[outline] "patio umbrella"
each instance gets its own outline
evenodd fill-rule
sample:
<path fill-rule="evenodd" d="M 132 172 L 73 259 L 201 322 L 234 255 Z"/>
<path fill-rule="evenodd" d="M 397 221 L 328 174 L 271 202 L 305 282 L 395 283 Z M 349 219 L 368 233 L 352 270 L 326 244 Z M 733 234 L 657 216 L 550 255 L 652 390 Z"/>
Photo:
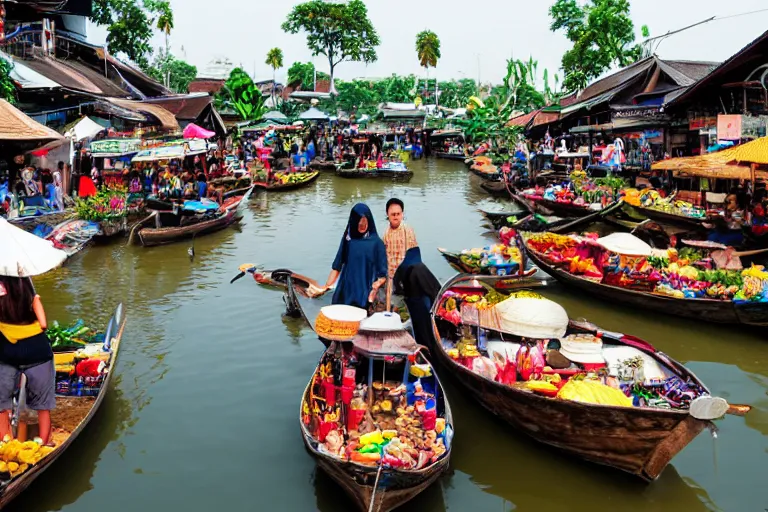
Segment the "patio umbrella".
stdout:
<path fill-rule="evenodd" d="M 208 139 L 214 137 L 216 133 L 205 129 L 193 123 L 190 123 L 184 128 L 183 133 L 183 137 L 186 139 Z"/>
<path fill-rule="evenodd" d="M 299 119 L 307 121 L 324 121 L 329 119 L 328 115 L 316 108 L 312 107 L 300 115 Z"/>
<path fill-rule="evenodd" d="M 0 262 L 0 275 L 18 277 L 28 277 L 43 274 L 59 266 L 67 259 L 67 255 L 64 251 L 54 248 L 52 242 L 38 237 L 11 224 L 7 220 L 0 218 Z"/>

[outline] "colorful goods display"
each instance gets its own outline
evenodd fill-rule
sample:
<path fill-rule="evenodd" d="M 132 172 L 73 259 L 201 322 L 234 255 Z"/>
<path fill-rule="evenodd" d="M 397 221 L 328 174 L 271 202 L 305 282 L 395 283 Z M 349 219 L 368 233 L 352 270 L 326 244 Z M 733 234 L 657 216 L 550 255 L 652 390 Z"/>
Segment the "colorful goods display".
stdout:
<path fill-rule="evenodd" d="M 56 376 L 56 395 L 61 396 L 94 396 L 98 395 L 106 375 L 105 369 L 111 354 L 109 347 L 105 346 L 104 334 L 86 326 L 82 320 L 78 320 L 68 326 L 62 327 L 55 321 L 47 332 L 52 344 Z"/>
<path fill-rule="evenodd" d="M 768 302 L 768 275 L 763 266 L 753 266 L 747 269 L 716 269 L 710 250 L 701 248 L 685 247 L 679 251 L 672 249 L 665 251 L 657 250 L 648 255 L 635 255 L 612 251 L 599 244 L 597 234 L 586 234 L 582 236 L 543 233 L 529 235 L 526 241 L 527 246 L 546 262 L 572 274 L 584 277 L 604 284 L 632 289 L 682 299 L 708 299 L 731 300 L 737 303 L 752 302 Z M 628 238 L 633 235 L 622 234 Z"/>
<path fill-rule="evenodd" d="M 316 173 L 310 172 L 276 172 L 272 174 L 276 183 L 281 185 L 292 184 L 297 184 L 302 183 L 315 174 Z"/>
<path fill-rule="evenodd" d="M 706 213 L 705 209 L 682 200 L 676 200 L 672 197 L 664 198 L 655 190 L 640 190 L 632 188 L 623 190 L 624 201 L 633 206 L 656 210 L 663 213 L 695 219 L 706 219 Z"/>
<path fill-rule="evenodd" d="M 125 218 L 128 212 L 126 191 L 120 188 L 111 187 L 100 190 L 96 195 L 80 199 L 75 199 L 75 210 L 79 219 L 90 221 L 111 221 Z"/>
<path fill-rule="evenodd" d="M 594 179 L 588 178 L 584 171 L 574 171 L 569 182 L 558 184 L 553 184 L 546 187 L 536 187 L 522 191 L 521 195 L 534 201 L 539 200 L 552 201 L 559 204 L 578 206 L 597 211 L 614 202 L 619 198 L 621 189 L 626 183 L 620 178 L 598 178 Z"/>
<path fill-rule="evenodd" d="M 503 276 L 513 274 L 518 270 L 522 260 L 520 251 L 517 247 L 504 244 L 496 244 L 491 246 L 487 246 L 483 248 L 475 248 L 462 251 L 459 256 L 461 261 L 468 270 L 474 273 Z"/>
<path fill-rule="evenodd" d="M 454 339 L 443 337 L 441 347 L 450 358 L 473 372 L 493 381 L 527 392 L 559 400 L 570 400 L 589 404 L 628 407 L 687 408 L 692 400 L 708 393 L 695 382 L 683 380 L 670 369 L 644 351 L 615 342 L 608 344 L 602 332 L 588 332 L 569 327 L 567 316 L 560 306 L 534 293 L 520 292 L 507 296 L 482 288 L 472 291 L 450 290 L 442 296 L 436 316 L 461 328 Z M 535 320 L 508 307 L 517 301 L 539 301 L 538 310 L 547 310 L 547 314 Z M 501 325 L 503 329 L 487 329 L 489 324 L 481 319 L 485 309 L 488 316 L 497 318 L 496 325 Z M 544 333 L 555 333 L 558 337 L 534 338 L 529 335 L 541 336 L 530 330 L 533 323 Z M 556 326 L 550 321 L 557 317 Z"/>

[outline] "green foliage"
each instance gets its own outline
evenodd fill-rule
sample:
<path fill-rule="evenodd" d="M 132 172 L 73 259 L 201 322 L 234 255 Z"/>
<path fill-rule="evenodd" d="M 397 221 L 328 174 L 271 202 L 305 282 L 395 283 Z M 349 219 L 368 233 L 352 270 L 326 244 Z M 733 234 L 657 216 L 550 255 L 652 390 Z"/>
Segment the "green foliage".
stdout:
<path fill-rule="evenodd" d="M 315 69 L 314 64 L 310 62 L 304 63 L 298 62 L 294 62 L 288 70 L 288 76 L 287 81 L 289 85 L 300 81 L 302 90 L 314 90 L 314 78 Z M 330 76 L 326 73 L 319 71 L 317 73 L 317 80 L 330 80 Z"/>
<path fill-rule="evenodd" d="M 132 61 L 142 67 L 146 67 L 149 63 L 148 58 L 152 51 L 150 40 L 152 36 L 152 28 L 157 21 L 157 26 L 169 32 L 173 27 L 173 18 L 169 2 L 154 0 L 94 0 L 92 19 L 96 24 L 107 26 L 107 42 L 109 50 L 114 54 L 123 53 Z"/>
<path fill-rule="evenodd" d="M 180 93 L 187 93 L 189 84 L 197 75 L 197 68 L 180 59 L 169 53 L 165 53 L 164 49 L 159 49 L 155 55 L 151 64 L 142 68 L 145 73 L 152 78 L 160 82 L 165 82 L 166 77 L 169 77 L 169 87 L 173 92 Z"/>
<path fill-rule="evenodd" d="M 441 56 L 440 47 L 440 41 L 438 37 L 433 31 L 425 30 L 416 35 L 416 50 L 421 66 L 427 68 L 432 67 L 436 67 L 438 61 Z"/>
<path fill-rule="evenodd" d="M 241 68 L 234 68 L 230 74 L 222 89 L 215 99 L 216 108 L 222 110 L 228 107 L 236 111 L 243 120 L 259 120 L 267 111 L 261 91 L 257 88 L 249 75 Z"/>
<path fill-rule="evenodd" d="M 299 116 L 310 107 L 306 104 L 295 102 L 282 100 L 278 99 L 277 110 L 284 114 L 289 120 L 289 121 L 293 122 L 297 120 Z"/>
<path fill-rule="evenodd" d="M 557 0 L 550 10 L 552 22 L 550 27 L 552 31 L 564 30 L 566 37 L 573 43 L 573 47 L 562 56 L 562 67 L 565 73 L 563 86 L 566 91 L 583 90 L 590 81 L 598 77 L 613 64 L 624 67 L 642 58 L 642 48 L 635 43 L 634 25 L 629 16 L 630 0 L 589 0 L 586 5 L 580 6 L 578 0 Z M 649 33 L 647 27 L 643 27 L 643 34 Z"/>
<path fill-rule="evenodd" d="M 3 99 L 13 104 L 16 99 L 16 88 L 10 76 L 10 74 L 13 68 L 13 64 L 9 61 L 3 58 L 0 58 L 0 99 Z"/>
<path fill-rule="evenodd" d="M 470 97 L 478 94 L 478 90 L 477 85 L 473 79 L 462 79 L 457 81 L 447 81 L 439 83 L 440 96 L 439 100 L 441 105 L 448 108 L 462 108 L 467 106 Z"/>
<path fill-rule="evenodd" d="M 267 56 L 265 63 L 271 67 L 275 70 L 283 67 L 283 51 L 279 48 L 275 47 L 268 51 Z"/>
<path fill-rule="evenodd" d="M 312 0 L 294 7 L 282 25 L 283 31 L 294 34 L 303 31 L 307 36 L 307 45 L 314 55 L 325 55 L 328 59 L 330 71 L 331 89 L 334 90 L 334 72 L 336 65 L 344 61 L 360 61 L 369 63 L 377 60 L 376 48 L 380 43 L 379 37 L 368 16 L 367 8 L 361 0 L 351 0 L 345 3 L 326 2 L 322 0 Z"/>
<path fill-rule="evenodd" d="M 352 113 L 373 115 L 377 113 L 379 105 L 384 102 L 400 102 L 405 103 L 412 102 L 416 95 L 416 79 L 413 75 L 405 76 L 394 75 L 382 80 L 367 80 L 361 79 L 350 81 L 337 81 L 337 91 L 329 100 L 325 100 L 320 103 L 320 109 L 329 112 L 335 112 L 341 110 L 348 113 Z"/>

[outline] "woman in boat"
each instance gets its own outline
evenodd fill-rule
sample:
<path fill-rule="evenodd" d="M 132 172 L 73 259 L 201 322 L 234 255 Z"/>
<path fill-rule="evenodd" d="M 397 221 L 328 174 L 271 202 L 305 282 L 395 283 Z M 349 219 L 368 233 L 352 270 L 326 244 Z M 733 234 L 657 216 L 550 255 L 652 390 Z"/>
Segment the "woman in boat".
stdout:
<path fill-rule="evenodd" d="M 395 273 L 393 284 L 394 293 L 404 297 L 412 323 L 415 339 L 420 345 L 429 346 L 433 336 L 431 320 L 431 309 L 441 287 L 440 283 L 422 261 L 419 247 L 413 247 L 407 251 L 404 259 Z"/>
<path fill-rule="evenodd" d="M 728 246 L 735 247 L 741 245 L 744 239 L 742 227 L 746 222 L 744 198 L 740 198 L 736 192 L 732 191 L 726 198 L 724 216 L 725 226 L 717 226 L 714 231 L 710 233 L 708 240 Z"/>
<path fill-rule="evenodd" d="M 50 444 L 51 425 L 50 410 L 55 409 L 55 373 L 51 343 L 44 331 L 47 327 L 46 315 L 39 296 L 35 292 L 31 280 L 26 278 L 0 276 L 0 438 L 11 434 L 9 414 L 13 405 L 13 396 L 21 371 L 27 376 L 27 408 L 38 411 L 39 435 L 45 444 Z"/>
<path fill-rule="evenodd" d="M 380 287 L 386 282 L 387 270 L 387 259 L 385 245 L 378 235 L 370 208 L 361 202 L 353 207 L 330 273 L 325 286 L 326 290 L 337 283 L 333 298 L 333 303 L 350 305 L 366 309 L 373 301 Z"/>

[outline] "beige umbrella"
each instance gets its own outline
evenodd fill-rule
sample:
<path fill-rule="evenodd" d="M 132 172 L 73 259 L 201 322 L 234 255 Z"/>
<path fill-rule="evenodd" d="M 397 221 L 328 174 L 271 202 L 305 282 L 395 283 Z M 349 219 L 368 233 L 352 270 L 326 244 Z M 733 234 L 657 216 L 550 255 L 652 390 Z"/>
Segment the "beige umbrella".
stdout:
<path fill-rule="evenodd" d="M 45 240 L 14 226 L 4 219 L 0 218 L 0 264 L 0 275 L 16 277 L 27 277 L 39 275 L 58 267 L 67 259 L 67 255 L 64 251 L 54 248 L 52 242 Z"/>

